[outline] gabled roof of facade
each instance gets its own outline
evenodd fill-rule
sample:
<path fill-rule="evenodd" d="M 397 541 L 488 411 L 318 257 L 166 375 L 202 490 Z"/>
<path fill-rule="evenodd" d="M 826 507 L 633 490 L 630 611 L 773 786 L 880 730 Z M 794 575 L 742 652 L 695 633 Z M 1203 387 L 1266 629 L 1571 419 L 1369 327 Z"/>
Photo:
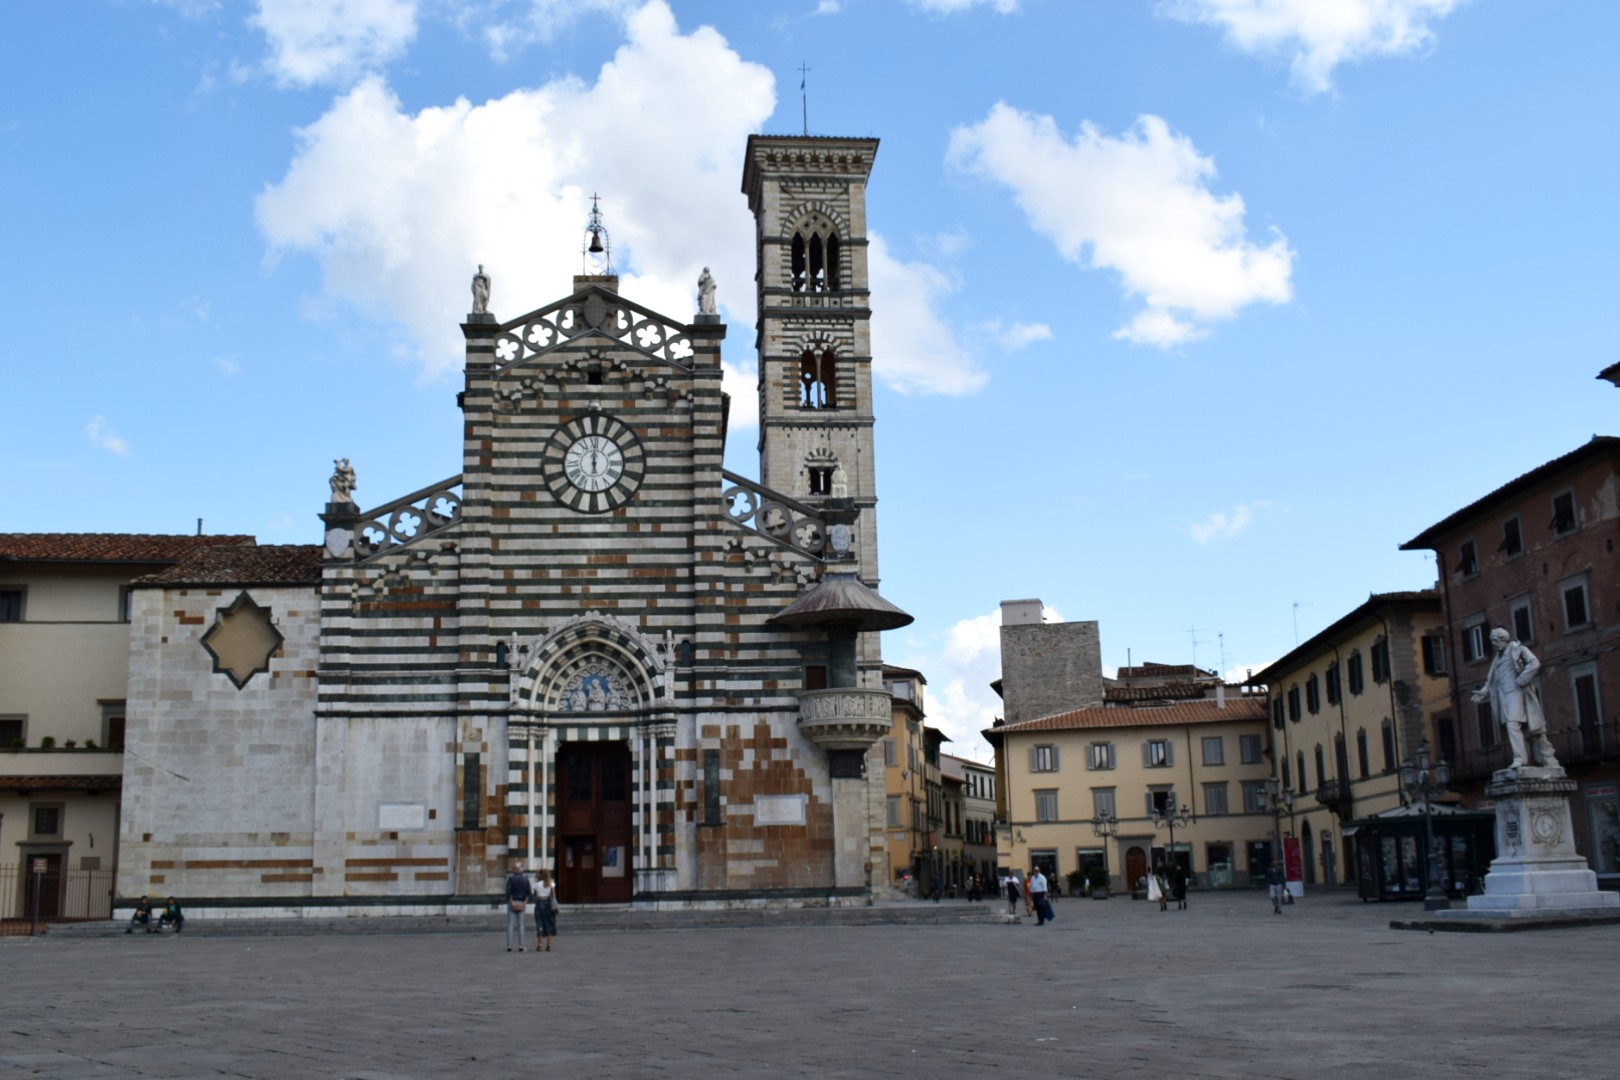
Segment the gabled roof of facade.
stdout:
<path fill-rule="evenodd" d="M 0 533 L 0 561 L 103 563 L 174 563 L 197 549 L 226 545 L 253 545 L 256 539 L 249 535 L 192 535 L 93 533 Z"/>
<path fill-rule="evenodd" d="M 1441 611 L 1441 600 L 1439 592 L 1431 589 L 1373 594 L 1363 603 L 1251 677 L 1250 685 L 1267 684 L 1278 675 L 1290 670 L 1301 662 L 1318 654 L 1357 625 L 1372 617 L 1381 610 L 1399 606 L 1411 606 L 1419 610 Z"/>
<path fill-rule="evenodd" d="M 1400 550 L 1432 550 L 1439 538 L 1477 516 L 1487 512 L 1497 505 L 1536 487 L 1569 468 L 1582 464 L 1589 459 L 1620 452 L 1620 438 L 1594 435 L 1589 442 L 1514 479 L 1443 519 L 1400 546 Z"/>
<path fill-rule="evenodd" d="M 325 550 L 321 545 L 216 546 L 196 551 L 177 564 L 161 572 L 136 579 L 136 586 L 215 585 L 265 586 L 270 585 L 320 585 Z"/>
<path fill-rule="evenodd" d="M 993 742 L 1004 735 L 1053 731 L 1166 726 L 1263 720 L 1266 716 L 1266 702 L 1258 696 L 1228 697 L 1224 704 L 1213 699 L 1146 707 L 1089 707 L 988 729 L 983 734 Z"/>

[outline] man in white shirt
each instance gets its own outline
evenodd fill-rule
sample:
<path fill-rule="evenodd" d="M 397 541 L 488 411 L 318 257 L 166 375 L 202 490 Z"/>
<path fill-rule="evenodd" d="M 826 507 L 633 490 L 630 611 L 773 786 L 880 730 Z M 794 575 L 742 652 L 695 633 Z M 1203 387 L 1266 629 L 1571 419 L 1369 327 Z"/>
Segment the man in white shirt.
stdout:
<path fill-rule="evenodd" d="M 1048 883 L 1039 867 L 1034 867 L 1031 872 L 1028 888 L 1031 906 L 1037 917 L 1037 925 L 1043 925 L 1047 920 L 1047 899 Z"/>

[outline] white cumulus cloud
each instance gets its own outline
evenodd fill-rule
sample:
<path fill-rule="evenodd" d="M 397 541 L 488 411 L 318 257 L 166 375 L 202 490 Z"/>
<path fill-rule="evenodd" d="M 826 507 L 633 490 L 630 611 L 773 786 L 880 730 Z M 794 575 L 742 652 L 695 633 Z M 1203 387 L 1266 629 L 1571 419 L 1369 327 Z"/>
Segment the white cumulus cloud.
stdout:
<path fill-rule="evenodd" d="M 85 426 L 85 432 L 92 445 L 119 456 L 126 456 L 129 452 L 129 444 L 110 427 L 103 416 L 97 415 Z"/>
<path fill-rule="evenodd" d="M 653 1 L 627 20 L 627 40 L 591 85 L 568 77 L 479 104 L 464 101 L 408 114 L 383 79 L 371 75 L 335 101 L 327 113 L 298 133 L 299 148 L 284 177 L 260 194 L 256 217 L 275 257 L 296 251 L 320 260 L 327 295 L 404 326 L 420 347 L 420 360 L 428 377 L 459 368 L 463 353 L 459 324 L 470 307 L 469 281 L 478 263 L 493 277 L 491 309 L 507 319 L 567 293 L 580 266 L 580 247 L 592 192 L 599 192 L 624 296 L 681 319 L 696 310 L 696 280 L 703 265 L 712 266 L 721 303 L 735 324 L 753 326 L 753 225 L 737 186 L 746 139 L 774 110 L 774 79 L 764 67 L 742 60 L 712 28 L 681 35 L 666 4 Z M 755 403 L 751 382 L 734 401 L 740 413 Z"/>
<path fill-rule="evenodd" d="M 350 80 L 400 57 L 416 35 L 418 14 L 416 0 L 259 0 L 258 9 L 249 22 L 265 34 L 270 51 L 266 66 L 278 84 L 303 87 Z"/>
<path fill-rule="evenodd" d="M 562 28 L 586 15 L 593 14 L 624 16 L 636 7 L 636 0 L 518 0 L 516 4 L 474 0 L 459 5 L 458 18 L 463 24 L 483 20 L 482 35 L 494 58 L 502 62 L 529 45 L 551 41 Z M 512 7 L 517 9 L 516 14 L 507 14 Z"/>
<path fill-rule="evenodd" d="M 1409 54 L 1431 46 L 1434 36 L 1430 25 L 1459 6 L 1464 0 L 1164 0 L 1158 6 L 1159 13 L 1182 21 L 1214 25 L 1224 30 L 1227 41 L 1245 52 L 1289 58 L 1293 84 L 1304 93 L 1322 93 L 1332 89 L 1332 72 L 1338 65 L 1371 57 Z"/>
<path fill-rule="evenodd" d="M 1247 238 L 1243 197 L 1237 194 L 1217 195 L 1208 187 L 1216 176 L 1215 163 L 1158 116 L 1142 115 L 1131 130 L 1113 137 L 1087 121 L 1070 140 L 1050 116 L 1030 114 L 998 102 L 982 122 L 954 130 L 947 158 L 955 167 L 1008 187 L 1036 231 L 1050 239 L 1065 258 L 1091 268 L 1119 273 L 1126 294 L 1144 305 L 1114 336 L 1136 343 L 1172 347 L 1205 335 L 1211 322 L 1234 317 L 1244 307 L 1255 302 L 1284 303 L 1291 299 L 1293 252 L 1280 232 L 1262 247 Z"/>
<path fill-rule="evenodd" d="M 1190 523 L 1189 530 L 1193 539 L 1200 544 L 1206 544 L 1213 540 L 1232 538 L 1247 529 L 1253 520 L 1255 510 L 1269 506 L 1269 501 L 1262 500 L 1247 504 L 1237 504 L 1230 513 L 1223 511 L 1213 512 L 1201 521 Z"/>
<path fill-rule="evenodd" d="M 907 0 L 908 5 L 931 14 L 942 15 L 954 14 L 980 6 L 988 7 L 1001 14 L 1008 14 L 1018 10 L 1019 5 L 1018 0 Z"/>
<path fill-rule="evenodd" d="M 988 378 L 940 311 L 941 303 L 958 289 L 955 283 L 935 267 L 924 262 L 904 262 L 891 255 L 884 239 L 875 233 L 869 237 L 868 262 L 871 289 L 880 310 L 872 319 L 873 375 L 902 393 L 917 392 L 967 396 L 981 388 Z"/>

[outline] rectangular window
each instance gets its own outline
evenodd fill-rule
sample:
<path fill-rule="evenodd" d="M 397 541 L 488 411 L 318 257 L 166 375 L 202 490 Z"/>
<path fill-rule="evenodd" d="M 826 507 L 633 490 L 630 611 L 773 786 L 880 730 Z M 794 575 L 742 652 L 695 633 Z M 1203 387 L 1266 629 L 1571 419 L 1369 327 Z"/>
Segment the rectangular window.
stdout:
<path fill-rule="evenodd" d="M 1305 687 L 1306 693 L 1306 703 L 1307 711 L 1313 715 L 1318 714 L 1321 710 L 1321 700 L 1319 680 L 1313 672 L 1307 680 Z"/>
<path fill-rule="evenodd" d="M 1548 525 L 1551 531 L 1560 536 L 1573 532 L 1578 527 L 1578 515 L 1573 491 L 1566 491 L 1554 496 L 1552 503 L 1552 518 Z"/>
<path fill-rule="evenodd" d="M 1434 723 L 1440 760 L 1453 763 L 1457 761 L 1457 742 L 1455 728 L 1451 715 L 1447 713 L 1435 715 Z"/>
<path fill-rule="evenodd" d="M 25 590 L 21 587 L 0 586 L 0 623 L 23 621 Z"/>
<path fill-rule="evenodd" d="M 471 829 L 481 827 L 479 810 L 480 804 L 480 754 L 476 752 L 464 753 L 462 779 L 462 802 L 461 827 Z"/>
<path fill-rule="evenodd" d="M 1284 726 L 1285 708 L 1284 699 L 1280 696 L 1273 700 L 1272 704 L 1273 722 L 1274 729 L 1282 730 Z"/>
<path fill-rule="evenodd" d="M 809 690 L 828 689 L 828 669 L 826 665 L 806 665 L 804 669 L 804 689 Z"/>
<path fill-rule="evenodd" d="M 1361 654 L 1357 652 L 1352 654 L 1346 662 L 1346 674 L 1349 691 L 1353 695 L 1360 695 L 1364 688 L 1363 666 Z"/>
<path fill-rule="evenodd" d="M 1114 817 L 1116 804 L 1114 788 L 1093 788 L 1092 792 L 1094 817 L 1105 818 Z"/>
<path fill-rule="evenodd" d="M 704 810 L 703 824 L 710 826 L 719 826 L 723 821 L 721 802 L 721 752 L 717 749 L 704 749 L 703 754 L 703 788 Z M 898 797 L 890 800 L 890 814 L 898 817 Z"/>
<path fill-rule="evenodd" d="M 1208 736 L 1201 739 L 1202 748 L 1203 764 L 1207 766 L 1215 766 L 1224 765 L 1224 739 L 1220 736 Z"/>
<path fill-rule="evenodd" d="M 1298 686 L 1294 685 L 1287 691 L 1288 717 L 1290 721 L 1298 723 L 1302 718 L 1300 691 Z"/>
<path fill-rule="evenodd" d="M 1059 755 L 1058 748 L 1054 745 L 1038 745 L 1031 748 L 1030 768 L 1032 772 L 1056 772 L 1059 768 Z"/>
<path fill-rule="evenodd" d="M 134 590 L 128 585 L 120 588 L 119 599 L 119 608 L 120 622 L 131 622 L 133 604 L 132 599 Z"/>
<path fill-rule="evenodd" d="M 1484 660 L 1489 654 L 1488 628 L 1481 617 L 1477 618 L 1465 626 L 1463 632 L 1463 650 L 1465 662 L 1478 662 Z"/>
<path fill-rule="evenodd" d="M 1479 571 L 1476 546 L 1474 540 L 1470 539 L 1465 541 L 1460 545 L 1457 570 L 1463 577 L 1470 577 L 1476 575 Z"/>
<path fill-rule="evenodd" d="M 60 835 L 62 808 L 58 805 L 37 805 L 32 807 L 32 837 L 55 837 Z"/>
<path fill-rule="evenodd" d="M 1203 794 L 1205 805 L 1205 813 L 1209 815 L 1223 815 L 1228 813 L 1227 790 L 1228 784 L 1223 783 L 1207 783 L 1203 785 Z"/>
<path fill-rule="evenodd" d="M 1388 720 L 1384 720 L 1381 730 L 1384 765 L 1384 771 L 1389 774 L 1396 770 L 1396 757 L 1394 731 L 1393 724 Z"/>
<path fill-rule="evenodd" d="M 884 761 L 886 767 L 895 767 L 898 763 L 898 747 L 896 741 L 892 738 L 883 739 Z"/>
<path fill-rule="evenodd" d="M 886 823 L 888 827 L 893 828 L 900 827 L 902 823 L 901 818 L 901 812 L 902 800 L 900 796 L 889 796 L 886 801 Z"/>
<path fill-rule="evenodd" d="M 1601 748 L 1601 725 L 1602 721 L 1596 667 L 1593 662 L 1570 666 L 1570 673 L 1575 709 L 1576 725 L 1582 736 L 1583 748 L 1590 752 Z"/>
<path fill-rule="evenodd" d="M 1584 581 L 1571 582 L 1561 585 L 1566 626 L 1566 629 L 1576 629 L 1588 625 L 1590 621 L 1589 609 L 1586 585 Z"/>
<path fill-rule="evenodd" d="M 912 744 L 908 744 L 907 748 L 908 766 L 909 770 L 914 773 L 917 771 L 917 753 L 916 746 Z"/>
<path fill-rule="evenodd" d="M 1439 634 L 1428 634 L 1421 638 L 1423 664 L 1425 673 L 1431 675 L 1441 675 L 1446 673 L 1445 650 L 1444 638 Z"/>
<path fill-rule="evenodd" d="M 1169 767 L 1172 763 L 1172 747 L 1169 740 L 1150 740 L 1144 743 L 1144 766 L 1152 768 Z"/>
<path fill-rule="evenodd" d="M 1262 781 L 1243 781 L 1242 785 L 1245 813 L 1265 813 L 1269 811 L 1266 783 Z"/>
<path fill-rule="evenodd" d="M 1499 548 L 1506 558 L 1512 558 L 1524 553 L 1519 517 L 1516 515 L 1503 522 L 1503 538 Z"/>
<path fill-rule="evenodd" d="M 1263 738 L 1259 735 L 1240 735 L 1240 759 L 1243 764 L 1260 764 L 1263 757 Z"/>
<path fill-rule="evenodd" d="M 9 749 L 20 748 L 26 744 L 26 716 L 14 715 L 12 716 L 0 716 L 0 749 Z"/>
<path fill-rule="evenodd" d="M 1054 789 L 1041 789 L 1035 791 L 1036 821 L 1041 822 L 1054 822 L 1058 820 L 1058 791 Z"/>
<path fill-rule="evenodd" d="M 1146 806 L 1149 817 L 1154 814 L 1167 815 L 1173 813 L 1177 803 L 1173 787 L 1166 786 L 1151 788 L 1146 794 Z"/>
<path fill-rule="evenodd" d="M 1512 629 L 1516 640 L 1527 644 L 1534 641 L 1534 627 L 1530 597 L 1525 597 L 1510 603 Z"/>
<path fill-rule="evenodd" d="M 1372 671 L 1372 676 L 1375 683 L 1380 685 L 1388 681 L 1390 675 L 1389 666 L 1389 652 L 1387 639 L 1381 638 L 1375 642 L 1370 651 Z"/>
<path fill-rule="evenodd" d="M 1489 701 L 1476 703 L 1476 734 L 1479 746 L 1485 748 L 1497 746 L 1498 738 L 1497 726 L 1494 720 Z"/>
<path fill-rule="evenodd" d="M 1362 779 L 1370 777 L 1370 756 L 1367 735 L 1365 729 L 1359 729 L 1357 733 L 1357 747 L 1359 774 Z"/>
<path fill-rule="evenodd" d="M 1088 765 L 1091 770 L 1096 771 L 1111 770 L 1115 768 L 1115 751 L 1112 743 L 1091 743 L 1088 749 Z"/>
<path fill-rule="evenodd" d="M 1338 663 L 1336 661 L 1326 669 L 1324 680 L 1325 684 L 1326 700 L 1329 705 L 1339 705 L 1341 695 L 1340 688 L 1340 675 Z"/>
<path fill-rule="evenodd" d="M 107 749 L 120 750 L 124 749 L 126 724 L 124 701 L 104 700 L 100 702 L 102 717 L 102 734 L 101 745 Z"/>

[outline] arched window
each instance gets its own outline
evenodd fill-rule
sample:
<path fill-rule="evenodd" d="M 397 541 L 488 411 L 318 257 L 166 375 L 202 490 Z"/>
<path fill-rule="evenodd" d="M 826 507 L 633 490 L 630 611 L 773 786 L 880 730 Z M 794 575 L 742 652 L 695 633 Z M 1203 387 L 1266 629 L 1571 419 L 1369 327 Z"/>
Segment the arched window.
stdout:
<path fill-rule="evenodd" d="M 791 242 L 791 289 L 795 292 L 831 292 L 840 289 L 840 245 L 837 233 L 824 223 L 820 228 L 804 227 L 795 233 Z"/>
<path fill-rule="evenodd" d="M 812 409 L 832 408 L 838 406 L 837 377 L 837 367 L 833 353 L 830 349 L 818 355 L 812 350 L 806 350 L 801 356 L 799 375 L 799 404 L 801 408 Z"/>

